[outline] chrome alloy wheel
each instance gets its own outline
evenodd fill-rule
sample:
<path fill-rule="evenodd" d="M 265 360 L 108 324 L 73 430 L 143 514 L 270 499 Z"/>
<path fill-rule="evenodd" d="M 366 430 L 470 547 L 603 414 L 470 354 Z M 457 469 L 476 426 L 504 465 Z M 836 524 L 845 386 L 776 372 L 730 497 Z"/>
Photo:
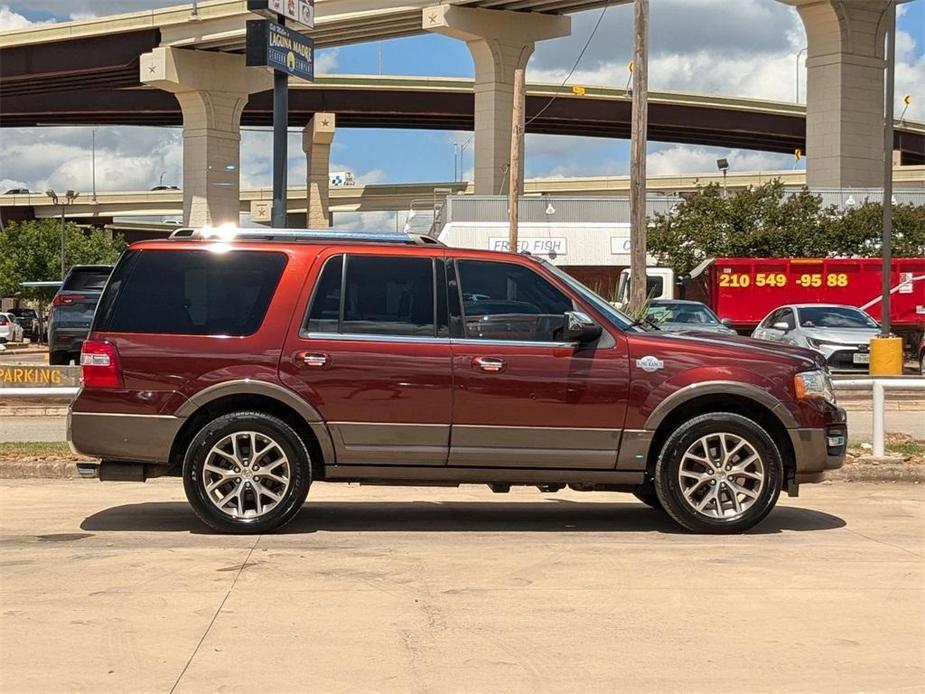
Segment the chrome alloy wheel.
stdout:
<path fill-rule="evenodd" d="M 290 485 L 292 472 L 289 460 L 280 445 L 267 435 L 252 431 L 242 431 L 227 435 L 212 447 L 207 455 L 203 468 L 202 481 L 207 497 L 223 513 L 237 519 L 258 518 L 275 508 L 285 496 Z"/>
<path fill-rule="evenodd" d="M 766 477 L 765 467 L 760 455 L 748 441 L 737 435 L 729 433 L 710 433 L 696 440 L 683 455 L 678 471 L 678 482 L 685 502 L 697 513 L 713 519 L 732 520 L 741 516 L 758 500 L 764 488 Z"/>

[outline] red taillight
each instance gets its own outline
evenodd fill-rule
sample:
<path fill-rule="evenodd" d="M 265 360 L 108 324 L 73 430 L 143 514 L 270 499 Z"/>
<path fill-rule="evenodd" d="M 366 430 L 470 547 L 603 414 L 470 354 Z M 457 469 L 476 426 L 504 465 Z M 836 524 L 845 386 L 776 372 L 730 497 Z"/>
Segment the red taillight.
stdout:
<path fill-rule="evenodd" d="M 123 382 L 118 352 L 114 344 L 103 341 L 92 341 L 88 340 L 83 343 L 80 362 L 84 388 L 123 388 Z"/>
<path fill-rule="evenodd" d="M 74 294 L 59 294 L 54 297 L 53 302 L 53 306 L 70 305 L 77 301 L 82 301 L 86 298 L 84 295 Z"/>

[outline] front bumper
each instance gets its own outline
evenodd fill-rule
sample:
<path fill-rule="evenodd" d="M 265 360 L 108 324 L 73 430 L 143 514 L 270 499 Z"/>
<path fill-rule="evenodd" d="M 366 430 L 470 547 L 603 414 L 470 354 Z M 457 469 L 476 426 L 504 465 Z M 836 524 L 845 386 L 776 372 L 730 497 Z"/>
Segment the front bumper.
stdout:
<path fill-rule="evenodd" d="M 173 443 L 180 428 L 186 420 L 176 416 L 77 412 L 69 411 L 67 418 L 67 439 L 72 450 L 77 453 L 106 460 L 145 463 L 168 464 Z"/>
<path fill-rule="evenodd" d="M 818 428 L 796 428 L 788 431 L 795 456 L 795 469 L 793 481 L 799 484 L 823 481 L 825 471 L 841 468 L 844 462 L 847 446 L 847 428 L 844 422 L 844 411 L 839 408 L 842 421 L 834 423 Z"/>

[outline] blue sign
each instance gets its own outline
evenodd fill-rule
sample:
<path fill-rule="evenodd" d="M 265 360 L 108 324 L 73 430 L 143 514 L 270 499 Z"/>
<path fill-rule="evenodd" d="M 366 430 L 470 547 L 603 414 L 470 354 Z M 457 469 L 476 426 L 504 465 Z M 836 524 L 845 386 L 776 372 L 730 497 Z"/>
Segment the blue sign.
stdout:
<path fill-rule="evenodd" d="M 252 20 L 247 22 L 247 42 L 246 65 L 266 67 L 309 81 L 314 80 L 314 43 L 312 39 L 270 20 Z"/>

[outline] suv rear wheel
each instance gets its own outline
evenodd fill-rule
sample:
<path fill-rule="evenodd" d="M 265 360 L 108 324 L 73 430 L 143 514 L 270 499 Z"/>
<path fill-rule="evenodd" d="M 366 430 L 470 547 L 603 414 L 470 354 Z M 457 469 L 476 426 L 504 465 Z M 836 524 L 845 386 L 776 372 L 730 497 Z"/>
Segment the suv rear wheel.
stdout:
<path fill-rule="evenodd" d="M 659 499 L 672 518 L 687 529 L 696 532 L 724 534 L 743 532 L 760 522 L 773 508 L 779 496 L 783 477 L 783 466 L 779 451 L 767 432 L 752 420 L 734 413 L 711 413 L 697 417 L 680 426 L 667 440 L 660 453 L 655 472 L 655 484 Z"/>
<path fill-rule="evenodd" d="M 204 426 L 194 438 L 187 451 L 183 467 L 184 486 L 188 500 L 199 518 L 216 530 L 232 533 L 264 533 L 281 527 L 297 514 L 307 495 L 311 480 L 310 456 L 303 441 L 289 425 L 274 416 L 259 412 L 235 412 L 218 417 Z"/>

